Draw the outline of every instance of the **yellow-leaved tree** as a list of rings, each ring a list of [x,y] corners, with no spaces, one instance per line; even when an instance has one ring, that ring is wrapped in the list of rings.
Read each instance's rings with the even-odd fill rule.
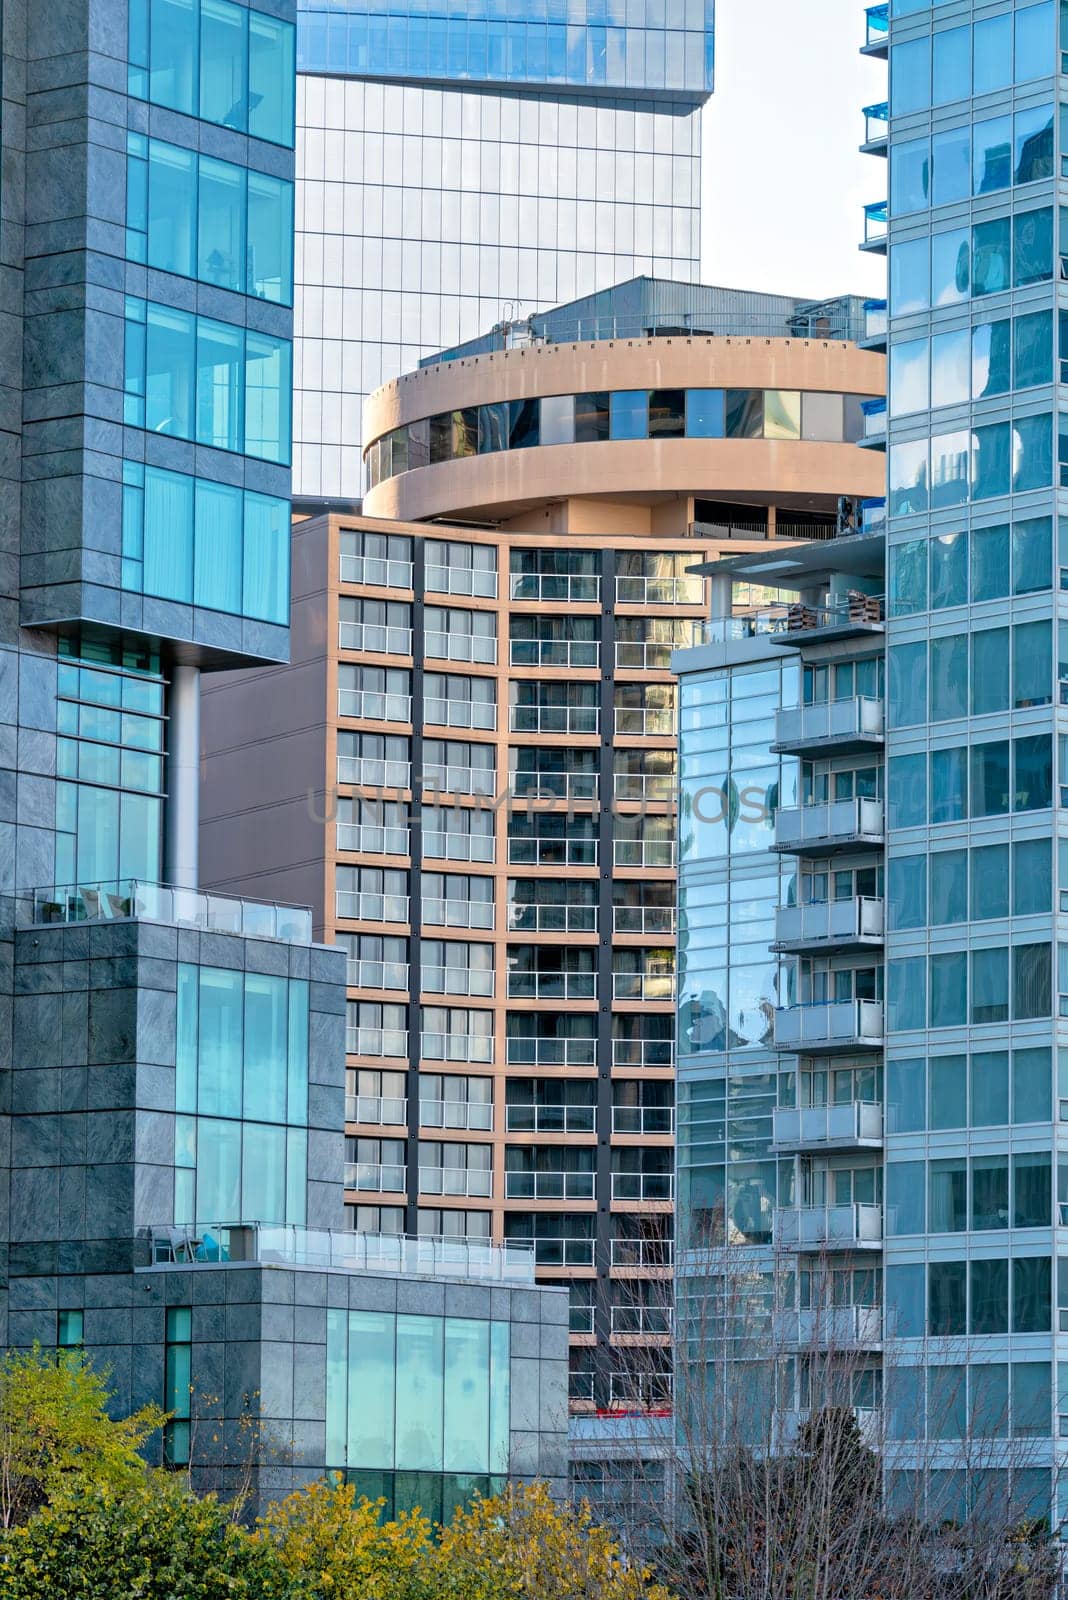
[[[381,1503],[357,1498],[354,1486],[319,1481],[270,1506],[252,1538],[273,1545],[293,1580],[295,1594],[344,1600],[436,1600],[433,1533],[430,1522],[418,1513],[405,1514],[394,1521],[380,1522]]]

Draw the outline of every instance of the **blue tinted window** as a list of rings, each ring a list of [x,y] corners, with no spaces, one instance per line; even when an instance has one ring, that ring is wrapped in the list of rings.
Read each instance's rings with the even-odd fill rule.
[[[1054,7],[1050,0],[1046,3],[1025,8],[1015,13],[1015,80],[1021,82],[1035,77],[1051,75],[1055,69]]]
[[[185,113],[192,113],[196,107],[197,11],[196,0],[152,0],[149,19],[149,39],[150,61],[149,88],[150,98],[157,103]]]
[[[236,613],[241,612],[242,491],[231,486],[197,479],[195,499],[194,604],[211,609]]]
[[[970,152],[971,148],[970,129],[966,126],[933,136],[932,144],[932,203],[936,206],[966,198],[970,191]]]
[[[252,10],[249,21],[249,132],[254,136],[289,146],[294,142],[295,31],[292,25]]]
[[[945,232],[935,232],[931,239],[931,304],[936,307],[958,302],[967,298],[971,291],[971,243],[967,228],[956,228]]]
[[[240,451],[243,441],[243,396],[242,373],[245,337],[244,330],[200,317],[197,328],[196,439],[201,443],[229,451]]]
[[[292,184],[251,170],[248,175],[248,217],[247,246],[248,256],[247,293],[271,301],[288,305],[293,301],[293,191]]]
[[[927,439],[892,445],[889,450],[888,511],[889,515],[903,515],[927,509],[928,459],[928,444]]]
[[[933,45],[932,103],[938,105],[969,97],[971,81],[971,40],[969,27],[959,27],[934,34]]]
[[[891,113],[895,116],[925,108],[930,102],[931,55],[929,38],[921,37],[892,47],[890,54],[890,99]]]
[[[1013,183],[1024,184],[1052,176],[1054,164],[1053,138],[1054,126],[1052,106],[1046,106],[1015,113],[1014,125]]]
[[[977,325],[972,329],[972,394],[976,400],[1007,392],[1011,381],[1011,324],[1009,319],[1002,319],[995,322]]]
[[[928,205],[930,166],[929,142],[926,138],[898,144],[891,152],[891,213],[897,216],[924,208]]]
[[[151,140],[148,157],[147,258],[149,266],[192,277],[195,271],[194,245],[195,231],[196,156],[190,151]]]
[[[1011,284],[1011,255],[1010,224],[1007,216],[976,224],[973,230],[972,245],[972,279],[974,295],[979,296],[1007,289]]]
[[[199,115],[203,118],[242,131],[247,127],[248,88],[247,79],[248,11],[228,0],[201,0],[200,73]]]
[[[1050,279],[1053,274],[1053,213],[1050,207],[1015,214],[1012,220],[1013,248],[1013,281],[1016,287]]]
[[[245,452],[267,460],[285,464],[290,460],[292,379],[291,374],[291,346],[288,341],[250,331],[246,334],[245,390],[244,397]]]
[[[1052,417],[1048,415],[1014,419],[1012,448],[1013,456],[1013,493],[1048,486],[1052,480]]]
[[[973,192],[978,195],[1008,187],[1012,180],[1012,118],[1006,115],[975,122],[973,132]]]
[[[198,277],[219,287],[239,291],[244,288],[244,230],[246,203],[244,170],[229,163],[202,156],[200,160],[198,208]]]
[[[1017,317],[1014,324],[1014,384],[1018,388],[1053,382],[1053,320],[1051,311],[1042,311]]]
[[[1000,422],[994,424],[975,427],[972,432],[972,498],[977,501],[1009,493],[1011,443],[1009,422]]]
[[[889,254],[890,287],[889,308],[891,315],[900,315],[910,311],[924,309],[930,302],[929,240],[925,237],[892,245]]]
[[[148,307],[146,317],[145,400],[143,425],[150,431],[185,438],[192,438],[193,396],[193,357],[195,318],[188,313],[153,304]]]
[[[973,29],[973,94],[982,95],[1005,87],[1012,82],[1012,14],[1004,14],[992,18],[976,22]]]
[[[284,625],[288,621],[289,601],[289,549],[290,519],[288,502],[272,497],[246,492],[243,555],[243,602],[245,614],[259,619]]]
[[[145,593],[182,602],[192,601],[193,497],[194,480],[186,475],[146,467],[145,476],[143,549],[144,568],[143,587]]]
[[[718,438],[724,435],[724,395],[722,390],[710,389],[691,389],[686,392],[686,431],[689,436],[696,437]]]
[[[610,393],[610,438],[615,439],[645,439],[648,435],[648,395],[646,390],[623,390]]]

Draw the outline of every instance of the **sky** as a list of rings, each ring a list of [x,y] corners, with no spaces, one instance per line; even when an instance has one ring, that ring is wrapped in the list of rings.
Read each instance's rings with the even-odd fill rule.
[[[885,257],[860,253],[864,203],[886,198],[886,158],[861,155],[857,148],[863,137],[862,106],[886,99],[886,64],[859,56],[864,27],[863,0],[716,0],[716,89],[704,111],[702,279],[717,285],[822,298],[844,293],[882,296],[885,286]]]

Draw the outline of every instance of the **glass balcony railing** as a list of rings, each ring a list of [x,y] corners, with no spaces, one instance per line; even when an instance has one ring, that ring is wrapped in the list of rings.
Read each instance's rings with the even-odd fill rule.
[[[424,653],[429,658],[448,661],[487,664],[495,664],[497,653],[496,638],[462,631],[445,632],[428,630],[424,635]]]
[[[616,602],[622,605],[702,605],[704,596],[704,584],[700,577],[689,576],[677,577],[665,576],[617,575],[616,580]]]
[[[889,106],[885,100],[864,107],[865,130],[864,143],[872,153],[881,153],[888,140]]]
[[[599,728],[599,708],[595,705],[589,706],[543,705],[511,705],[509,712],[509,728],[512,732],[544,734],[597,735]]]
[[[301,1227],[252,1224],[202,1224],[195,1228],[164,1226],[149,1229],[153,1265],[194,1265],[233,1261],[254,1261],[422,1276],[451,1276],[498,1281],[534,1282],[534,1249],[527,1241],[511,1241],[499,1246],[482,1240],[306,1229]]]
[[[597,929],[598,909],[596,905],[582,904],[574,905],[519,903],[508,906],[508,932],[579,932],[594,933]],[[523,861],[531,859],[524,856]]]
[[[446,594],[496,598],[497,592],[497,573],[469,567],[453,567],[427,560],[425,571],[425,589],[429,592]]]
[[[335,898],[337,917],[341,919],[372,922],[407,923],[409,915],[409,897],[370,891],[337,890]]]
[[[406,1030],[364,1026],[353,1026],[346,1029],[346,1054],[373,1057],[383,1057],[407,1059],[408,1051],[408,1035]]]
[[[518,601],[550,601],[572,603],[597,603],[600,597],[600,576],[588,574],[512,573],[510,580],[510,599]]]
[[[436,830],[425,826],[422,838],[424,858],[445,861],[490,863],[494,860],[495,842],[492,836],[486,837],[479,834],[457,831]],[[424,809],[424,822],[428,814]]]
[[[874,897],[852,897],[843,900],[805,902],[801,904],[780,906],[776,909],[775,926],[775,946],[786,949],[810,946],[817,948],[844,947],[880,943],[884,935],[884,900]]]
[[[368,1162],[350,1163],[345,1164],[344,1184],[346,1189],[377,1193],[404,1193],[406,1189],[406,1169],[404,1165]]]
[[[429,1195],[480,1198],[492,1198],[492,1174],[491,1170],[456,1167],[432,1167],[421,1163],[419,1167],[419,1193]]]
[[[780,708],[776,713],[775,739],[774,748],[787,752],[796,752],[808,746],[831,747],[838,753],[880,746],[884,735],[884,702],[880,697],[858,696],[845,699]]]
[[[674,1174],[665,1172],[613,1172],[611,1176],[611,1196],[613,1200],[644,1202],[672,1201],[674,1197]]]
[[[863,248],[877,251],[886,249],[888,225],[888,202],[885,200],[864,205],[863,211],[864,219],[864,229]]]
[[[596,998],[596,975],[592,970],[588,972],[559,972],[513,971],[508,974],[507,994],[510,999],[535,999],[586,1000]]]
[[[809,1052],[881,1048],[884,1037],[884,1014],[882,1001],[874,1000],[848,1000],[844,1001],[816,1002],[777,1009],[774,1014],[774,1044],[776,1049]]]
[[[592,1134],[595,1130],[595,1107],[591,1105],[508,1104],[506,1108],[506,1132],[549,1133],[575,1133]]]
[[[558,639],[511,639],[510,644],[510,664],[514,667],[551,667],[598,668],[600,659],[600,646],[598,641]]]
[[[885,340],[888,330],[888,305],[885,299],[869,300],[864,303],[864,322],[863,341],[868,342],[881,339]]]
[[[676,865],[676,852],[674,839],[651,838],[647,839],[622,838],[617,834],[613,842],[613,863],[618,868],[655,868],[672,870]]]
[[[861,401],[863,421],[862,443],[885,446],[887,426],[887,403],[884,397]]]
[[[406,856],[409,852],[410,835],[408,828],[368,824],[349,824],[337,823],[336,828],[336,843],[339,852],[361,854],[386,854]]]
[[[195,927],[204,930],[278,939],[293,943],[310,943],[312,938],[312,914],[308,908],[272,902],[259,902],[129,878],[93,883],[64,885],[33,890],[27,910],[34,925],[131,919]]]
[[[780,1312],[776,1318],[776,1333],[779,1344],[807,1349],[840,1351],[877,1347],[883,1339],[883,1310],[881,1306],[846,1305],[842,1306],[820,1306]]]
[[[618,934],[670,936],[675,933],[676,913],[674,905],[614,905],[613,910],[613,931]]]
[[[409,966],[406,962],[353,958],[347,962],[347,983],[349,987],[372,989],[407,990],[409,980]]]
[[[424,722],[435,726],[493,731],[496,727],[496,705],[468,700],[451,700],[439,697],[426,697],[423,702]]]
[[[461,899],[424,897],[422,901],[422,916],[424,924],[438,927],[492,929],[494,925],[494,906],[492,902],[473,901]]]
[[[674,1241],[670,1239],[650,1238],[617,1238],[611,1240],[611,1266],[619,1268],[642,1268],[646,1269],[671,1268],[674,1262]]]
[[[370,1125],[406,1126],[407,1121],[407,1099],[387,1096],[358,1094],[346,1096],[345,1109],[346,1121]]]
[[[492,1063],[494,1056],[494,1041],[492,1035],[484,1034],[474,1035],[435,1031],[425,1031],[420,1034],[423,1061],[448,1062]]]
[[[338,716],[367,720],[382,721],[411,722],[411,697],[407,695],[367,690],[338,689]]]
[[[610,1309],[610,1326],[612,1334],[633,1335],[668,1335],[671,1331],[671,1312],[669,1307],[640,1305],[613,1305]]]
[[[398,588],[411,590],[413,578],[413,564],[409,561],[345,554],[340,555],[340,578],[342,583],[381,587]]]
[[[489,1103],[468,1100],[458,1101],[420,1097],[420,1127],[466,1131],[492,1131],[493,1119],[493,1106]]]
[[[432,966],[424,963],[420,969],[423,994],[446,995],[467,997],[471,996],[484,998],[493,996],[495,985],[493,970],[455,966]]]
[[[669,1106],[637,1106],[615,1105],[612,1112],[612,1133],[627,1135],[672,1135],[676,1124],[674,1108]]]
[[[596,802],[599,794],[599,780],[596,774],[588,772],[537,772],[513,770],[509,776],[509,790],[514,799],[534,802],[561,799],[579,802]]]
[[[670,1001],[675,998],[675,978],[674,967],[642,972],[613,972],[613,998],[617,1000]]]
[[[865,8],[865,39],[863,49],[873,54],[886,54],[889,30],[889,4],[884,1]]]
[[[412,629],[402,627],[375,623],[352,622],[341,620],[339,624],[339,646],[342,650],[408,656],[412,655]]]
[[[596,1059],[596,1045],[593,1038],[512,1036],[507,1039],[506,1052],[508,1066],[560,1066],[593,1067]]]
[[[337,758],[337,780],[339,784],[400,790],[409,789],[411,782],[411,768],[409,762],[371,757],[348,756],[339,754]]]
[[[674,1041],[669,1039],[637,1039],[615,1038],[612,1042],[613,1065],[619,1067],[654,1068],[669,1068],[674,1065],[675,1055]]]
[[[831,851],[840,848],[882,847],[884,835],[884,808],[882,799],[863,797],[854,799],[782,808],[775,815],[775,849],[803,854]]]
[[[594,1173],[590,1171],[512,1171],[505,1172],[505,1199],[555,1199],[592,1200],[594,1196]]]
[[[536,1267],[554,1268],[575,1267],[592,1267],[594,1263],[594,1240],[590,1238],[520,1236],[516,1234],[509,1234],[509,1241],[533,1250]]]
[[[881,1205],[856,1203],[835,1206],[784,1208],[775,1213],[775,1240],[785,1248],[804,1250],[881,1248],[883,1237],[883,1209]]]
[[[835,1149],[880,1148],[883,1142],[883,1109],[881,1103],[856,1101],[847,1103],[802,1107],[777,1107],[773,1109],[773,1144],[780,1149],[820,1151]]]

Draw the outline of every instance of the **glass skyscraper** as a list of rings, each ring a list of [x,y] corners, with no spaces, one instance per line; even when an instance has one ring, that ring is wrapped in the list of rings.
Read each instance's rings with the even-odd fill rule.
[[[294,468],[296,493],[310,498],[360,495],[362,403],[366,394],[435,351],[638,274],[692,280],[698,276],[700,251],[700,108],[712,88],[713,0],[664,0],[632,5],[543,1],[535,10],[486,6],[458,17],[437,0],[413,8],[307,0],[298,16],[298,147]]]
[[[890,59],[890,103],[867,108],[867,150],[889,158],[889,197],[867,207],[865,248],[889,253],[889,306],[870,305],[870,347],[889,350],[889,408],[866,407],[867,443],[888,453],[886,509],[868,508],[854,537],[792,550],[775,564],[754,556],[720,564],[710,643],[680,658],[684,829],[680,851],[680,1228],[691,1248],[722,1241],[752,1251],[771,1303],[774,1276],[797,1338],[780,1404],[800,1412],[817,1403],[817,1358],[849,1351],[850,1403],[887,1444],[898,1491],[923,1494],[927,1515],[958,1519],[984,1499],[1040,1516],[1063,1494],[1064,1397],[1068,1386],[1068,1141],[1066,1137],[1068,906],[1065,548],[1066,424],[1059,406],[1065,344],[1064,127],[1057,110],[1064,10],[1051,3],[931,6],[898,0],[868,9],[866,53]],[[703,823],[711,784],[756,798],[755,821]],[[778,603],[735,616],[739,582],[776,584]]]

